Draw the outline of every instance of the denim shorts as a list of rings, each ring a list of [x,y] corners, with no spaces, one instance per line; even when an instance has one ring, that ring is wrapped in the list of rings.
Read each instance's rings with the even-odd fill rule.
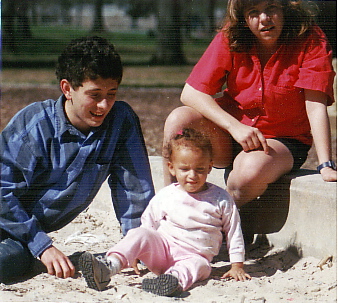
[[[308,145],[303,143],[296,139],[288,138],[279,138],[275,137],[277,138],[272,138],[270,139],[276,140],[282,143],[288,148],[291,153],[293,157],[294,161],[293,167],[291,171],[293,171],[297,170],[303,165],[307,158],[309,149],[312,147]],[[233,158],[234,158],[243,150],[240,144],[234,140],[233,141]],[[232,164],[231,167],[232,169]]]

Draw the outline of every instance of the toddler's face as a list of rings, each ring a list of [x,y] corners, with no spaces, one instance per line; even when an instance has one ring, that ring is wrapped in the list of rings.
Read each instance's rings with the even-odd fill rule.
[[[170,173],[175,176],[181,188],[189,193],[196,193],[205,189],[206,189],[206,183],[207,176],[210,172],[212,168],[212,162],[211,158],[209,154],[205,153],[199,148],[193,148],[184,146],[174,147],[172,154],[172,161],[168,163]]]

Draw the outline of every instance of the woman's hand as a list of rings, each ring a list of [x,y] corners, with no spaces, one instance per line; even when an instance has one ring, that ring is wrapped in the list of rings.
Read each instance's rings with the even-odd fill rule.
[[[221,278],[223,279],[228,278],[232,278],[236,280],[237,281],[244,281],[248,279],[251,279],[251,276],[244,271],[243,267],[244,267],[243,263],[239,262],[237,263],[233,263],[230,270],[224,274]]]
[[[234,125],[234,126],[229,128],[228,130],[231,135],[242,147],[245,152],[248,152],[254,150],[262,150],[267,154],[269,154],[269,147],[266,139],[260,131],[259,129],[245,125],[239,122]]]
[[[329,182],[336,182],[337,180],[337,171],[329,167],[325,167],[320,170],[320,173],[324,181]]]
[[[256,128],[248,126],[240,122],[234,117],[222,109],[212,96],[208,95],[197,90],[187,84],[185,84],[181,97],[182,103],[196,110],[207,119],[214,123],[219,127],[230,134],[242,147],[244,151],[248,152],[253,150],[262,149],[267,155],[269,152],[269,148],[266,140],[262,133]]]

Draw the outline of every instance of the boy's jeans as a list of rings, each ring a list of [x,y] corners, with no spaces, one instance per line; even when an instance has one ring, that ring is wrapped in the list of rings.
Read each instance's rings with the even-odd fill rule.
[[[25,274],[32,270],[35,258],[33,256],[30,252],[29,249],[20,242],[10,238],[3,237],[4,232],[0,229],[0,235],[2,236],[0,239],[0,283],[4,283],[9,282],[15,278],[21,277]]]

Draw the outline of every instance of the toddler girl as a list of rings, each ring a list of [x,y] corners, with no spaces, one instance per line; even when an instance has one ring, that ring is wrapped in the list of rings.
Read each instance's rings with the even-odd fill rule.
[[[223,189],[205,181],[212,168],[212,147],[210,141],[199,132],[189,129],[185,129],[171,139],[166,149],[169,171],[179,181],[160,190],[150,202],[143,214],[140,227],[130,230],[124,238],[107,252],[106,257],[108,265],[98,260],[91,253],[84,253],[80,259],[80,267],[89,287],[102,291],[109,282],[111,276],[118,273],[125,268],[132,267],[135,260],[139,259],[158,277],[153,279],[144,279],[142,283],[143,290],[162,296],[172,296],[188,289],[194,283],[208,278],[211,272],[210,262],[219,252],[224,232],[231,263],[231,269],[222,276],[222,278],[233,278],[239,281],[243,281],[251,277],[243,270],[244,252],[244,245],[239,216],[235,203],[229,194]]]

